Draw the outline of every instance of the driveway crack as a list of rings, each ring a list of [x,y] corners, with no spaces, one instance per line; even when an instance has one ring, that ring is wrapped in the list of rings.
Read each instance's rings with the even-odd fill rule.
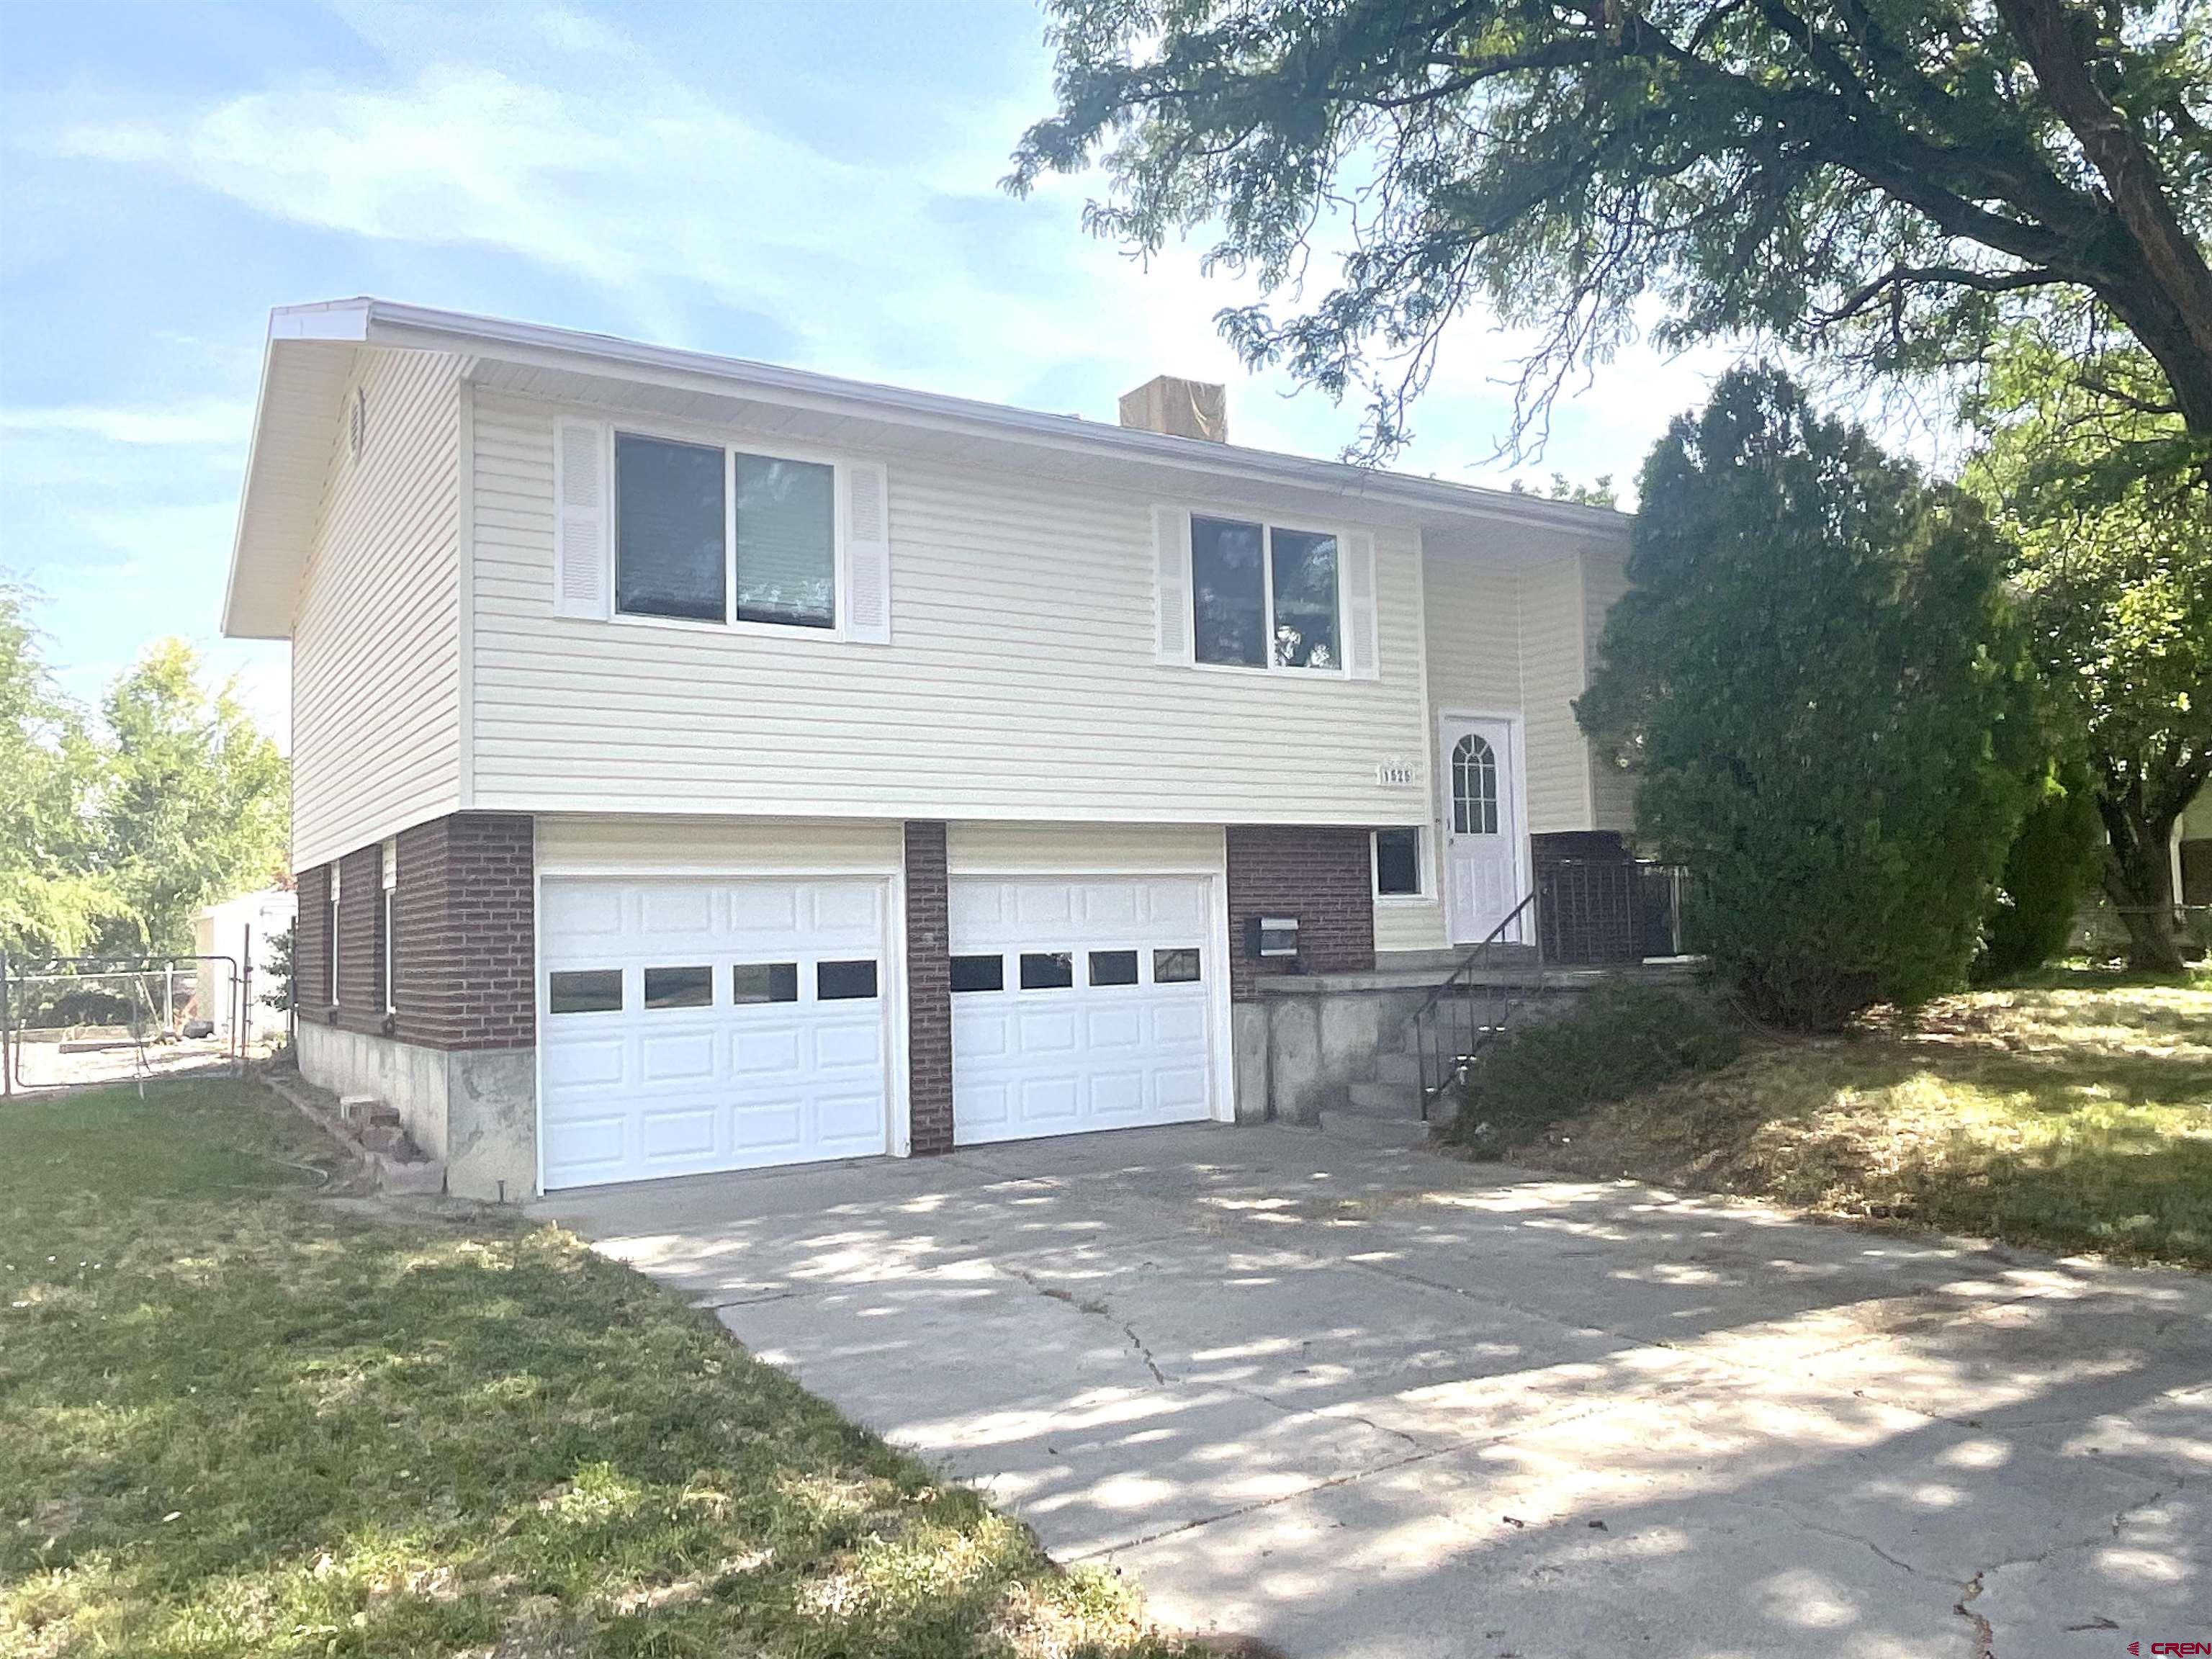
[[[1109,1304],[1101,1299],[1082,1299],[1063,1288],[1042,1283],[1030,1270],[1003,1263],[1003,1270],[1042,1296],[1066,1304],[1084,1314],[1119,1325],[1120,1329],[1157,1384],[1164,1387],[1170,1382],[1155,1359],[1152,1351],[1137,1333],[1132,1322],[1118,1322]]]

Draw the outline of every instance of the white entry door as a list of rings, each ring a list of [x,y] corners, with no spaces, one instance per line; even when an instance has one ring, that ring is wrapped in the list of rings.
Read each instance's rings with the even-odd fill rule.
[[[949,891],[955,1142],[965,1145],[1137,1126],[1203,1121],[1210,1115],[1213,1076],[1209,1037],[1212,1002],[1226,965],[1214,959],[1207,878],[1194,877],[953,878]]]
[[[1459,945],[1481,942],[1510,915],[1523,896],[1521,851],[1522,834],[1515,723],[1498,719],[1448,717],[1442,722],[1445,890],[1451,939]]]
[[[885,885],[880,879],[548,879],[542,885],[540,928],[540,1114],[544,1186],[551,1188],[884,1153],[888,1148],[887,1010],[891,994]]]

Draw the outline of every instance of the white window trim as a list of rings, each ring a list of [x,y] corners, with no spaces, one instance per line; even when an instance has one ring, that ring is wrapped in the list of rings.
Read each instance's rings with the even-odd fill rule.
[[[330,883],[326,908],[327,914],[325,980],[330,1007],[339,1006],[340,975],[341,870],[335,860],[330,866]]]
[[[1385,828],[1411,830],[1416,836],[1415,872],[1418,886],[1412,893],[1384,893],[1379,886],[1379,849],[1376,842],[1382,830],[1370,830],[1370,890],[1373,901],[1379,906],[1424,906],[1434,903],[1435,891],[1431,858],[1437,837],[1430,825],[1391,825]]]
[[[1247,675],[1274,675],[1322,680],[1350,679],[1348,640],[1349,617],[1345,594],[1345,556],[1348,532],[1341,527],[1257,515],[1239,516],[1232,510],[1212,511],[1192,507],[1183,514],[1185,568],[1188,574],[1187,603],[1191,656],[1188,665],[1204,672]],[[1263,532],[1261,568],[1266,631],[1264,641],[1267,661],[1261,665],[1207,662],[1198,658],[1199,635],[1196,611],[1194,523],[1201,516],[1221,523],[1256,524]],[[1337,665],[1328,669],[1276,664],[1273,535],[1279,530],[1330,538],[1334,548]]]
[[[381,848],[381,911],[383,1000],[385,1012],[389,1015],[396,1011],[395,968],[396,900],[396,840],[386,840]]]
[[[804,447],[736,441],[647,422],[613,419],[607,422],[606,463],[607,620],[614,624],[723,635],[736,634],[785,639],[798,638],[841,642],[846,641],[849,604],[847,533],[841,507],[848,489],[848,462],[836,455]],[[623,435],[722,451],[724,478],[724,617],[720,621],[626,612],[620,608],[619,439]],[[737,617],[735,459],[739,453],[770,459],[827,466],[831,469],[832,596],[833,626],[827,628]]]

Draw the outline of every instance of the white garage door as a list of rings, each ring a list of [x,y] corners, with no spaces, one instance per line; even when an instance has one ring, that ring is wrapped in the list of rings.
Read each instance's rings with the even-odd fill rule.
[[[541,928],[541,1121],[544,1185],[550,1188],[882,1153],[887,1151],[886,1019],[890,984],[884,884],[869,879],[548,879],[543,885]]]
[[[1212,959],[1208,881],[1200,877],[1072,879],[957,878],[950,884],[955,1141],[967,1144],[1206,1119],[1212,1094],[1209,1034],[1213,981],[1224,966]]]

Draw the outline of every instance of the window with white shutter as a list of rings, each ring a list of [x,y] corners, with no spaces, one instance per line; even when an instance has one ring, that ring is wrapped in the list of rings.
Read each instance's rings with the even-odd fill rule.
[[[844,503],[847,592],[845,606],[845,629],[848,639],[866,642],[887,643],[890,636],[890,564],[886,471],[880,464],[848,462],[839,466]]]
[[[557,424],[556,451],[556,611],[562,615],[602,620],[607,616],[610,586],[609,471],[607,428],[596,422],[563,420]]]
[[[1155,507],[1152,510],[1156,563],[1157,655],[1161,663],[1184,664],[1191,663],[1191,592],[1189,576],[1189,515],[1177,507]]]
[[[1218,517],[1157,506],[1153,509],[1156,580],[1157,655],[1162,662],[1252,671],[1372,679],[1379,673],[1374,543],[1372,534]]]
[[[1345,592],[1346,648],[1348,672],[1352,678],[1371,679],[1379,677],[1379,652],[1375,545],[1372,533],[1362,532],[1347,535],[1344,539],[1343,584]]]

